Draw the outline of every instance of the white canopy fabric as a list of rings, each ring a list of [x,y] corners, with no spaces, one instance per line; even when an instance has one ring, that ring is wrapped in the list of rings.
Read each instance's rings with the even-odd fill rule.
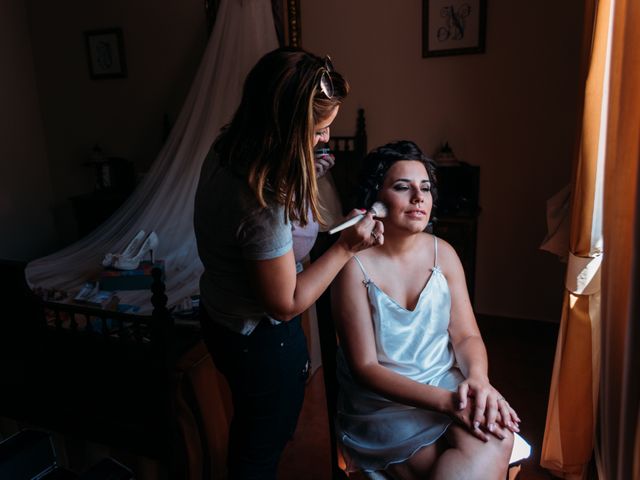
[[[122,251],[139,230],[155,231],[161,240],[154,256],[165,261],[166,287],[169,305],[177,304],[184,298],[198,293],[200,276],[203,268],[198,256],[193,226],[194,197],[202,162],[221,127],[229,122],[240,101],[243,83],[248,72],[261,56],[278,46],[270,0],[222,0],[219,5],[216,22],[191,89],[168,139],[145,178],[121,208],[107,221],[89,235],[64,249],[29,263],[26,269],[26,276],[29,286],[63,290],[72,295],[87,281],[96,278],[102,269],[101,260],[106,252],[118,253]],[[140,306],[140,314],[149,313],[152,309],[148,290],[118,291],[121,303]]]

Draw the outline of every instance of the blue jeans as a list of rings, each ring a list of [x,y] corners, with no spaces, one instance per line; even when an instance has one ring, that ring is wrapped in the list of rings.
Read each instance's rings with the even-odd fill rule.
[[[275,326],[265,319],[247,336],[236,333],[216,324],[204,314],[201,319],[202,328],[205,342],[216,366],[226,377],[232,393],[234,413],[230,428],[228,462],[230,480],[276,479],[279,458],[287,442],[293,436],[303,401],[305,384],[308,375],[309,359],[306,340],[299,317]]]

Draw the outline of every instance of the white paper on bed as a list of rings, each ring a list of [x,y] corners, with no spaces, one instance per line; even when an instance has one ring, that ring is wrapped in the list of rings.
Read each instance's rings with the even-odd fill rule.
[[[89,235],[62,250],[29,263],[26,269],[26,277],[30,287],[56,288],[73,294],[89,279],[95,278],[101,270],[101,260],[106,252],[121,252],[139,230],[155,231],[161,240],[154,257],[165,260],[168,304],[175,304],[199,291],[199,278],[203,270],[197,251],[193,226],[194,197],[202,162],[221,127],[229,122],[240,101],[242,85],[248,72],[261,56],[278,47],[270,0],[221,0],[215,25],[189,93],[169,137],[145,178],[121,208],[108,220]],[[149,313],[151,309],[149,291],[118,291],[122,303],[141,306],[139,313]]]

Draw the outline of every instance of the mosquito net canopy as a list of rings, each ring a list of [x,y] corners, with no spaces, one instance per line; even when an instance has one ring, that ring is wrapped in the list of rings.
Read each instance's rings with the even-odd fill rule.
[[[101,262],[107,252],[122,252],[133,237],[141,230],[157,233],[160,241],[154,256],[164,260],[168,301],[169,305],[180,303],[182,299],[198,293],[198,284],[203,268],[198,257],[193,226],[194,197],[202,162],[221,127],[229,122],[240,100],[244,79],[251,68],[263,54],[277,47],[277,38],[270,0],[221,0],[216,21],[195,78],[173,129],[150,170],[128,200],[112,217],[90,234],[64,249],[29,263],[26,269],[26,278],[31,288],[58,289],[73,295],[88,281],[96,279],[103,268]],[[121,303],[135,305],[140,308],[139,313],[149,313],[151,309],[149,290],[118,291]]]

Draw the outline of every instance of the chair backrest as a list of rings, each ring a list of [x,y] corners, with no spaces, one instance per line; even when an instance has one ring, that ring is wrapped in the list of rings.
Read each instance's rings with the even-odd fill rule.
[[[334,479],[346,478],[344,471],[340,468],[335,428],[335,424],[338,388],[336,369],[337,338],[335,326],[331,311],[330,289],[327,289],[316,302],[316,309],[323,370],[323,375],[328,413],[331,448],[332,474]],[[331,171],[343,208],[344,215],[354,207],[352,197],[358,177],[362,160],[366,154],[367,146],[367,138],[365,124],[364,109],[358,110],[356,134],[353,136],[332,136],[329,144],[336,161]],[[327,232],[320,234],[311,253],[312,260],[316,259],[330,247],[339,235],[330,236]]]
[[[364,113],[364,109],[359,109],[357,114],[356,131],[354,136],[331,136],[329,142],[329,146],[336,160],[335,164],[331,170],[331,174],[334,180],[343,208],[343,214],[345,214],[353,208],[353,201],[352,197],[360,169],[362,161],[367,152],[367,142],[366,125]]]
[[[343,478],[347,478],[339,464],[337,438],[336,440],[335,422],[337,410],[337,404],[338,386],[336,372],[336,363],[337,343],[335,326],[331,312],[331,306],[330,291],[328,290],[316,301],[316,309],[318,320],[318,329],[321,348],[323,378],[324,382],[329,424],[329,430],[331,450],[332,474],[334,479]]]

